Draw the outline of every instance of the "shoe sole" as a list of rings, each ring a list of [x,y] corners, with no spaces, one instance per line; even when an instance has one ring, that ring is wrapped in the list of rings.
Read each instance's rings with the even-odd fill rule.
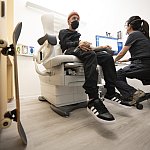
[[[131,106],[123,105],[114,101],[110,100],[106,98],[105,98],[104,102],[105,101],[112,104],[116,105],[120,107],[121,106],[123,108],[129,108],[127,109],[131,108]]]
[[[97,118],[91,111],[87,106],[87,109],[88,113],[92,115],[94,118],[95,119],[99,122],[101,123],[108,124],[112,124],[116,122],[116,120],[109,121],[101,119],[102,118]]]

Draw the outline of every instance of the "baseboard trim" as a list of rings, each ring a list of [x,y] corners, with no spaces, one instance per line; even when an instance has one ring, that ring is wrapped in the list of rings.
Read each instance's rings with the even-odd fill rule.
[[[38,97],[41,95],[35,95],[33,96],[20,96],[20,100],[25,100],[38,99]]]

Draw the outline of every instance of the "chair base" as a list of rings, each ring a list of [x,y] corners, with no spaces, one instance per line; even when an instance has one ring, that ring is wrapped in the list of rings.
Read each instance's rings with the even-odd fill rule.
[[[86,108],[87,106],[87,102],[82,102],[80,103],[69,105],[57,107],[55,105],[51,104],[50,105],[51,109],[59,115],[63,117],[69,117],[70,116],[70,112],[72,112],[74,110],[81,108]]]
[[[86,108],[87,106],[87,101],[82,102],[68,105],[62,106],[56,106],[53,104],[52,104],[48,101],[42,96],[40,96],[39,95],[38,100],[44,102],[48,102],[50,105],[50,107],[54,112],[63,117],[69,117],[70,116],[70,112],[72,112],[74,110],[81,108]]]

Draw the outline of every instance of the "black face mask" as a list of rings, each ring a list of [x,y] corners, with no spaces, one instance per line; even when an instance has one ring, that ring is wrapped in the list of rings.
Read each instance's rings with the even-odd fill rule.
[[[72,29],[77,29],[79,25],[79,21],[77,20],[76,20],[72,22],[71,21],[71,25]]]

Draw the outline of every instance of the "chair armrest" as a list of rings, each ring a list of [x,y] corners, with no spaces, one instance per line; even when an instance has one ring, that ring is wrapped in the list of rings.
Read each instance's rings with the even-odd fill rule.
[[[43,62],[44,67],[47,69],[49,69],[53,67],[61,65],[63,63],[73,62],[77,62],[78,63],[82,61],[80,60],[75,56],[73,55],[58,55],[54,57],[49,59],[45,62]]]

